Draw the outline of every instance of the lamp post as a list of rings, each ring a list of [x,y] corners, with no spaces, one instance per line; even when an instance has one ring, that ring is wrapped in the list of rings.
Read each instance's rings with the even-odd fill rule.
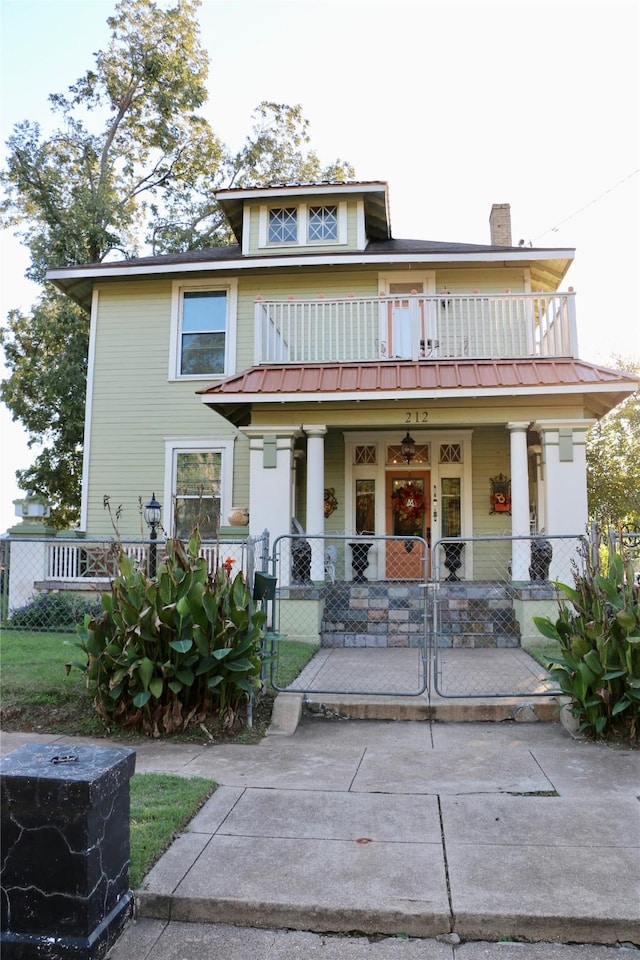
[[[154,492],[151,499],[144,507],[144,517],[146,522],[150,528],[150,544],[149,555],[148,574],[150,579],[155,579],[156,575],[156,569],[157,529],[160,524],[161,518],[161,505],[155,498]]]

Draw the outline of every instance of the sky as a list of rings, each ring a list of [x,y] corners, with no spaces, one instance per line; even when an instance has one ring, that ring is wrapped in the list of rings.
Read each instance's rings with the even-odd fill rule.
[[[489,244],[489,214],[493,203],[511,204],[513,243],[576,248],[576,259],[561,287],[576,289],[579,348],[583,360],[607,364],[615,354],[640,358],[640,5],[636,2],[565,0],[511,0],[502,3],[387,0],[203,0],[198,16],[203,42],[210,56],[209,102],[202,111],[223,141],[238,149],[251,127],[253,109],[263,100],[302,105],[314,148],[325,164],[339,156],[354,164],[357,179],[388,181],[393,237]],[[50,125],[48,94],[62,92],[93,65],[93,53],[108,44],[107,17],[116,9],[112,0],[0,0],[0,148],[17,122],[27,119]],[[29,466],[35,454],[27,448],[25,433],[0,404],[0,533],[16,522],[12,500],[22,495],[15,482],[15,470]],[[28,308],[40,291],[23,278],[29,258],[10,230],[0,236],[0,324],[12,307]]]

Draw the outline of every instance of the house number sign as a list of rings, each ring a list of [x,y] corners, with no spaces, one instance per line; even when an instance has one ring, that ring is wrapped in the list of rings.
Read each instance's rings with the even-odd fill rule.
[[[415,424],[423,424],[428,422],[429,413],[425,410],[406,411],[404,422],[408,424],[410,423]]]

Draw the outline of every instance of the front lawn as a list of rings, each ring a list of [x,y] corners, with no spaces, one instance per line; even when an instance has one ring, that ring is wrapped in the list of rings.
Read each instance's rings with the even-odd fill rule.
[[[3,729],[67,735],[100,736],[121,736],[117,729],[107,731],[98,717],[86,688],[84,674],[74,667],[68,674],[64,664],[82,661],[82,652],[73,645],[76,638],[73,632],[66,633],[3,629],[0,638],[0,723]],[[273,691],[267,688],[265,695],[260,697],[254,708],[254,727],[228,732],[222,730],[214,717],[205,724],[208,734],[199,728],[189,735],[190,739],[214,741],[239,739],[243,742],[254,742],[262,736],[270,720]],[[317,650],[317,646],[290,640],[280,640],[278,650],[276,676],[278,686],[283,687],[292,681]]]
[[[166,774],[146,773],[133,776],[130,782],[131,812],[131,850],[130,885],[134,890],[139,888],[144,877],[177,835],[181,832],[216,788],[215,782],[201,778],[190,778]]]

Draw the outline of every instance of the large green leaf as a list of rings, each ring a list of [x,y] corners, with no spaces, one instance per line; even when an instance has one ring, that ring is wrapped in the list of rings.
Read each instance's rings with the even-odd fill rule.
[[[133,703],[135,707],[140,708],[146,705],[150,698],[152,694],[148,691],[140,691],[133,696]]]
[[[549,639],[558,640],[560,639],[558,631],[553,623],[549,618],[537,616],[533,616],[533,620],[535,625],[541,634]]]
[[[228,660],[225,664],[228,670],[234,672],[242,672],[252,670],[254,669],[254,664],[249,660],[245,658],[241,658],[237,660]]]
[[[190,650],[193,645],[193,640],[189,638],[183,639],[178,639],[170,641],[169,646],[174,650],[179,653],[185,653]]]
[[[626,633],[630,634],[637,626],[637,620],[634,615],[626,610],[619,610],[616,615],[616,621]],[[638,641],[640,642],[640,637],[638,637]]]
[[[143,686],[144,690],[148,690],[149,686],[155,667],[154,663],[147,657],[144,657],[138,665],[138,673]]]
[[[583,656],[584,661],[596,676],[600,676],[605,672],[597,652],[596,650],[591,650]]]

